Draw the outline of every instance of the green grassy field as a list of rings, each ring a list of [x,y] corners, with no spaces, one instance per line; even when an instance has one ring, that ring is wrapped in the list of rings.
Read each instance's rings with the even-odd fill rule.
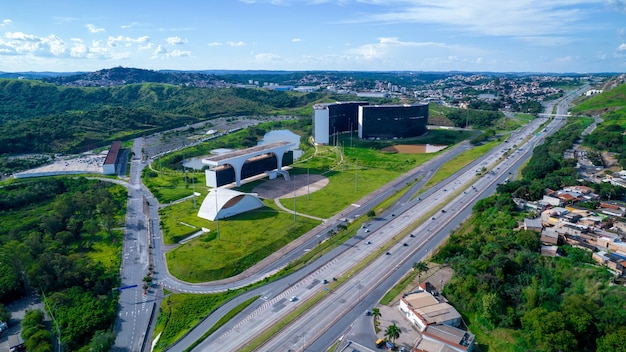
[[[189,220],[189,225],[193,224],[212,230],[170,251],[166,255],[170,272],[180,279],[190,282],[203,282],[221,279],[233,276],[242,272],[264,258],[278,250],[319,224],[317,221],[302,217],[298,217],[293,222],[293,214],[279,211],[271,201],[266,201],[266,207],[221,220],[217,229],[218,223],[198,218],[194,221]],[[172,206],[172,214],[179,214],[186,213],[185,209],[190,209],[192,201],[189,200]],[[162,219],[165,226],[172,222],[169,215],[164,215]],[[191,230],[188,225],[180,225]]]
[[[160,334],[159,340],[155,347],[155,350],[162,350],[173,343],[205,318],[208,313],[226,302],[237,294],[235,291],[225,293],[204,295],[182,294],[170,294],[164,299],[160,308],[160,313],[158,317],[154,334],[156,336]]]
[[[205,176],[204,172],[196,171],[179,172],[170,170],[153,170],[147,168],[143,170],[142,181],[146,186],[160,202],[164,204],[184,198],[193,194],[194,190],[204,195],[208,194],[205,184]]]
[[[461,153],[449,162],[442,165],[433,176],[425,185],[424,189],[428,189],[452,175],[459,170],[469,164],[500,144],[500,141],[492,141],[479,146],[475,147]]]

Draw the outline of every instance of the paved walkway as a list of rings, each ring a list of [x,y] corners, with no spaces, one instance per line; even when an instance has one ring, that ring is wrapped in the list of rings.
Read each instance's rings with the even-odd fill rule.
[[[289,213],[293,213],[293,210],[288,208],[287,208],[280,203],[280,199],[279,198],[275,198],[274,201],[277,206],[284,211]],[[326,221],[326,219],[321,218],[306,214],[301,213],[296,211],[296,215],[312,219],[322,221]]]

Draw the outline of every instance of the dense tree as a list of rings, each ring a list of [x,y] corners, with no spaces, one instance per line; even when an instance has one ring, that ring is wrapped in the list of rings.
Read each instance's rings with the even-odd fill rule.
[[[597,352],[626,352],[626,327],[621,326],[616,330],[605,335],[599,338],[597,342]]]
[[[305,113],[297,109],[329,96],[327,94],[290,92],[261,89],[227,88],[216,89],[187,87],[156,83],[130,84],[112,87],[92,88],[63,87],[51,84],[25,80],[4,80],[0,81],[0,155],[7,153],[62,152],[74,152],[87,150],[108,144],[119,135],[129,138],[134,136],[161,131],[217,117],[230,116],[255,115],[274,112],[278,109],[293,109],[294,114]]]
[[[22,328],[21,335],[24,340],[25,347],[30,351],[52,352],[53,348],[52,343],[52,334],[47,329],[44,323],[44,313],[40,310],[26,310],[25,316],[21,323]]]
[[[515,340],[515,348],[521,350],[548,351],[579,351],[612,350],[614,342],[619,343],[614,328],[626,325],[626,310],[623,301],[626,297],[626,292],[622,287],[605,285],[613,278],[605,269],[587,265],[593,262],[589,251],[562,245],[562,256],[554,258],[540,256],[539,235],[535,232],[516,229],[524,213],[519,213],[512,203],[511,195],[538,200],[546,188],[555,188],[579,183],[571,160],[563,159],[563,150],[570,146],[589,121],[573,119],[562,131],[546,139],[545,143],[536,149],[526,168],[522,171],[523,179],[498,186],[498,194],[476,202],[467,231],[461,234],[452,234],[449,241],[435,256],[433,260],[449,262],[455,273],[446,286],[446,296],[457,309],[470,316],[476,316],[477,328],[484,328],[489,335],[491,329],[506,328]],[[606,186],[596,186],[606,194],[618,197],[623,195]]]
[[[6,209],[0,212],[0,255],[2,259],[0,266],[0,299],[7,303],[23,294],[25,286],[30,286],[36,292],[45,292],[57,320],[62,326],[64,344],[67,350],[76,350],[88,344],[96,330],[107,330],[115,319],[116,297],[111,295],[111,288],[119,285],[118,268],[110,265],[115,262],[97,261],[90,255],[92,241],[120,242],[119,236],[110,231],[123,215],[125,203],[126,191],[121,187],[81,178],[23,180],[0,190],[15,202],[5,201]],[[26,329],[26,335],[32,337],[29,350],[46,350],[40,342],[48,338],[47,332],[40,332],[36,324],[31,324],[30,331]],[[41,189],[51,190],[50,194],[40,198],[36,197]]]
[[[89,346],[91,352],[106,352],[110,351],[115,341],[115,336],[114,332],[110,331],[97,331],[90,343]]]
[[[11,318],[11,314],[8,310],[4,305],[0,304],[0,322],[8,322]]]

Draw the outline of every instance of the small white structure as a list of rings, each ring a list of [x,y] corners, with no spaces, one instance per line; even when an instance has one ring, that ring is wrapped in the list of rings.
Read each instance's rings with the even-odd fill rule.
[[[400,301],[399,308],[406,318],[417,327],[420,332],[424,331],[429,325],[438,324],[443,324],[458,327],[461,321],[461,316],[456,309],[446,302],[440,301],[430,293],[425,291],[420,291],[404,296]]]
[[[213,221],[233,216],[241,213],[260,208],[264,206],[263,202],[255,195],[224,188],[213,188],[209,193],[204,200],[198,212],[198,217]]]

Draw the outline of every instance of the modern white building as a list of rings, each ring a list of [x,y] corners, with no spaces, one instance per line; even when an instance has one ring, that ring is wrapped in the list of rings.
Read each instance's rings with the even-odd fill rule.
[[[263,202],[255,195],[253,194],[244,193],[225,188],[215,188],[210,190],[209,194],[205,198],[198,212],[198,217],[212,221],[229,217],[252,210],[260,208],[264,206]]]
[[[210,187],[219,187],[234,182],[236,186],[240,186],[242,179],[259,175],[275,170],[281,172],[283,166],[293,163],[293,153],[288,152],[298,147],[295,143],[284,141],[277,142],[261,145],[208,157],[202,160],[202,163],[211,167],[205,171],[206,181],[206,185]],[[289,159],[285,160],[286,155]]]

